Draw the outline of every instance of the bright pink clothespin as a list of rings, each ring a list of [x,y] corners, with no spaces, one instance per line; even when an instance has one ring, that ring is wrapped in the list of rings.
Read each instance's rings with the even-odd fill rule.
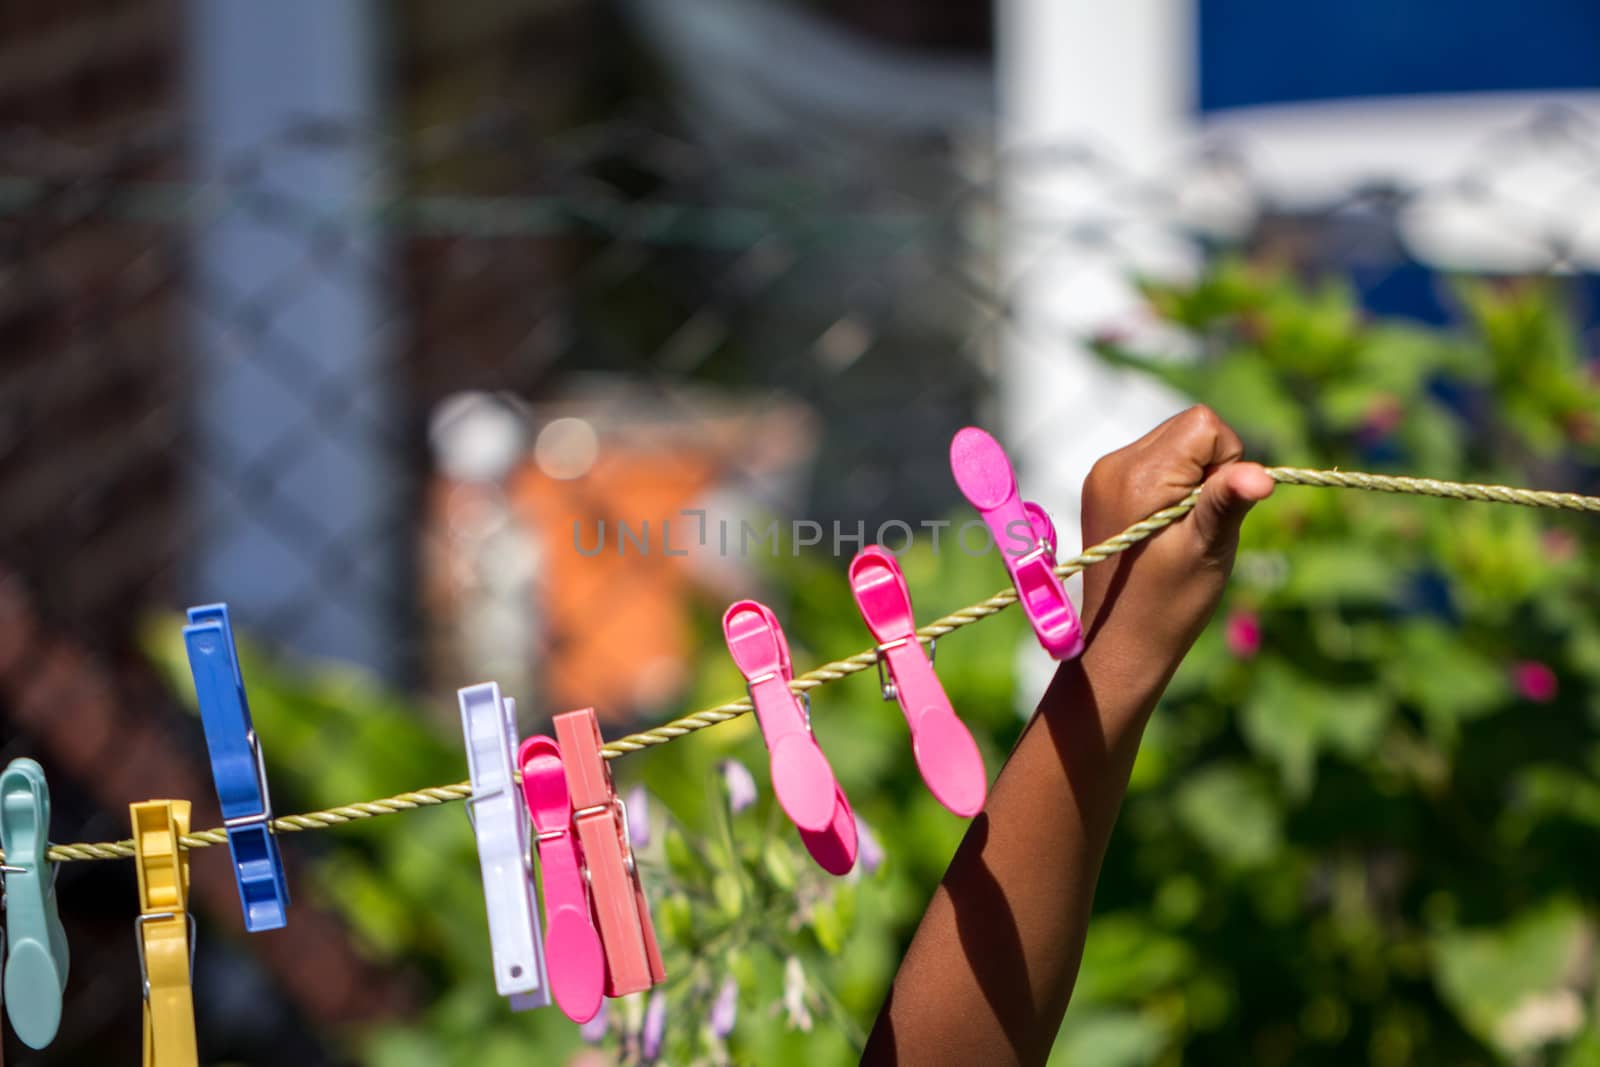
[[[522,741],[517,754],[523,797],[535,828],[546,923],[545,940],[546,970],[555,1000],[565,1015],[577,1023],[588,1022],[598,1012],[606,984],[606,962],[595,922],[585,872],[573,823],[573,811],[560,746],[548,736],[532,736]]]
[[[927,786],[940,802],[959,816],[970,817],[982,810],[986,795],[987,780],[982,758],[969,730],[958,718],[915,633],[915,622],[907,584],[895,557],[879,546],[870,546],[857,553],[849,568],[851,587],[863,618],[878,644],[880,683],[885,700],[897,698],[907,721],[917,764]],[[882,679],[886,664],[890,681]]]
[[[602,738],[593,708],[555,715],[554,726],[570,793],[573,821],[578,833],[607,970],[606,995],[616,997],[650,988],[666,978],[647,902],[627,834],[626,815],[621,799],[616,796],[609,769],[602,755]]]
[[[855,863],[858,845],[855,820],[848,802],[810,728],[809,710],[789,687],[793,674],[787,642],[775,615],[761,603],[746,599],[730,606],[722,620],[725,637],[732,659],[746,679],[749,694],[769,751],[772,787],[784,811],[796,825],[809,852],[824,869],[837,876],[848,872]]]
[[[1056,554],[1055,530],[1048,516],[1037,504],[1021,502],[1013,470],[1004,451],[991,435],[975,427],[960,429],[951,443],[951,466],[958,487],[988,525],[1019,596],[1019,600],[1041,644],[1055,659],[1070,659],[1082,653],[1084,641],[1078,615],[1054,569]]]

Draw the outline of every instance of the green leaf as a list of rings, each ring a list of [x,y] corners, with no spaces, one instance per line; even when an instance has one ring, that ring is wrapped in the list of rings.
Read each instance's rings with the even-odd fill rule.
[[[1382,693],[1371,688],[1334,685],[1299,674],[1284,662],[1275,659],[1263,663],[1241,711],[1241,730],[1254,749],[1276,762],[1288,790],[1294,795],[1305,797],[1313,783],[1316,758],[1323,750],[1331,750],[1352,758],[1368,755],[1376,748],[1391,706]]]
[[[670,873],[679,878],[690,879],[698,877],[703,870],[702,862],[683,832],[676,827],[670,827],[665,835],[664,853]]]
[[[1502,815],[1502,825],[1513,839],[1522,839],[1538,827],[1560,819],[1569,819],[1593,830],[1600,830],[1600,785],[1588,774],[1565,767],[1551,765],[1527,767],[1514,776],[1511,792],[1513,800]]]
[[[1097,915],[1088,932],[1079,977],[1074,989],[1074,1002],[1112,1001],[1136,999],[1172,986],[1187,976],[1193,968],[1193,954],[1185,942],[1160,930],[1138,913],[1127,912],[1118,914]]]
[[[1539,998],[1559,997],[1565,980],[1581,956],[1593,926],[1580,907],[1569,899],[1556,899],[1523,914],[1501,927],[1451,932],[1436,937],[1433,975],[1440,994],[1468,1030],[1508,1051],[1520,1051],[1544,1042],[1529,1040],[1535,1028],[1515,1013],[1537,1011]]]
[[[1223,764],[1204,769],[1185,782],[1176,795],[1176,810],[1180,822],[1209,851],[1225,864],[1241,868],[1259,865],[1269,861],[1278,853],[1282,843],[1282,814],[1269,786],[1258,772],[1239,764]]]
[[[1510,694],[1505,670],[1461,640],[1460,635],[1438,622],[1415,620],[1395,625],[1392,630],[1393,653],[1383,666],[1386,679],[1398,696],[1418,707],[1435,738],[1453,738],[1461,722],[1484,716],[1503,704]]]
[[[824,900],[817,903],[811,912],[810,925],[820,945],[830,955],[838,955],[844,947],[848,927],[833,900]]]
[[[1284,599],[1313,604],[1385,604],[1391,602],[1400,580],[1400,573],[1393,563],[1373,551],[1371,546],[1347,539],[1334,541],[1308,541],[1296,545],[1289,558],[1289,573],[1281,594]]]
[[[1305,409],[1286,389],[1281,378],[1264,359],[1253,353],[1239,352],[1209,366],[1198,395],[1247,440],[1281,461],[1300,462],[1308,455],[1308,429]]]
[[[797,874],[791,849],[784,843],[775,838],[768,841],[762,857],[765,871],[775,887],[784,892],[792,892],[796,884]]]
[[[1600,1067],[1600,1031],[1592,1022],[1567,1049],[1565,1054],[1559,1061],[1560,1067]]]
[[[674,893],[660,900],[655,912],[655,921],[660,926],[663,938],[667,943],[686,944],[690,943],[693,937],[693,907],[687,897],[680,893]]]
[[[712,879],[713,894],[719,909],[724,917],[731,918],[739,915],[744,906],[744,896],[737,876],[732,871],[718,871]]]
[[[1155,1062],[1170,1042],[1168,1027],[1151,1014],[1125,1010],[1119,1011],[1069,1012],[1048,1061],[1054,1067],[1144,1067]]]

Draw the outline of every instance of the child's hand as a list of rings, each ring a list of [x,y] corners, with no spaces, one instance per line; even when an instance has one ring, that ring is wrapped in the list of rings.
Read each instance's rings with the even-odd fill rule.
[[[1260,465],[1243,462],[1240,438],[1209,408],[1198,405],[1168,420],[1139,440],[1100,459],[1087,476],[1082,495],[1083,545],[1093,545],[1160,509],[1180,501],[1194,485],[1205,482],[1201,497],[1192,513],[1123,554],[1085,570],[1084,616],[1091,647],[1100,646],[1099,660],[1109,657],[1128,668],[1131,678],[1163,685],[1214,612],[1233,564],[1241,522],[1253,503],[1269,496],[1276,484]]]

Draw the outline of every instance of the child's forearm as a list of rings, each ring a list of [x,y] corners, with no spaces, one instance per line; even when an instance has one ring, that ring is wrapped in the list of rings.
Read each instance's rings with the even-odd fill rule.
[[[863,1062],[913,1064],[958,1063],[1042,1063],[1054,1039],[1078,969],[1096,881],[1146,721],[1175,663],[1141,663],[1140,649],[1121,647],[1106,633],[1093,638],[1081,659],[1063,664],[993,788],[985,813],[975,819],[923,918],[868,1045]]]
[[[1205,486],[1191,514],[1083,576],[1087,648],[1078,661],[1063,664],[958,850],[917,931],[869,1041],[863,1062],[874,1064],[1043,1064],[1075,982],[1100,866],[1148,716],[1177,666],[1217,605],[1234,557],[1240,523],[1252,504],[1271,493],[1273,481],[1261,467],[1240,462],[1242,443],[1212,412],[1198,407],[1169,420],[1137,442],[1100,460],[1086,481],[1083,496],[1084,544],[1095,544],[1181,498],[1198,483]]]

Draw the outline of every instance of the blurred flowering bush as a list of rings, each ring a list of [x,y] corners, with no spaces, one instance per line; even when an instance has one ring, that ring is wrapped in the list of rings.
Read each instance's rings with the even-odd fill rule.
[[[1151,728],[1111,853],[1082,980],[1062,1038],[1069,1063],[1431,1063],[1600,1063],[1594,955],[1600,790],[1600,622],[1594,592],[1600,541],[1592,518],[1514,508],[1286,487],[1251,517],[1226,605],[1182,668]],[[1457,290],[1464,325],[1449,331],[1365,319],[1339,284],[1307,289],[1283,275],[1230,260],[1190,287],[1149,289],[1155,307],[1201,342],[1200,359],[1175,364],[1104,345],[1106,358],[1150,373],[1214,408],[1244,436],[1249,456],[1268,463],[1385,471],[1596,492],[1598,386],[1555,283],[1474,284]]]
[[[1600,618],[1593,593],[1600,546],[1592,517],[1287,486],[1251,517],[1228,600],[1179,673],[1149,730],[1099,892],[1081,979],[1052,1062],[1080,1065],[1600,1063],[1595,962],[1600,806]],[[381,1067],[571,1061],[589,1043],[603,1062],[815,1064],[852,1062],[922,908],[964,829],[922,787],[897,707],[881,702],[870,671],[815,693],[815,729],[864,824],[861,865],[849,879],[829,879],[814,866],[769,794],[764,746],[749,717],[614,763],[667,955],[669,981],[655,993],[615,1002],[581,1033],[553,1009],[513,1016],[494,995],[472,834],[457,805],[318,833],[310,882],[319,902],[339,909],[370,950],[413,972],[430,994],[418,1017],[348,1037],[354,1054]],[[1199,339],[1199,359],[1170,363],[1105,344],[1104,355],[1216,407],[1263,462],[1376,470],[1594,491],[1600,470],[1600,393],[1556,289],[1546,284],[1475,285],[1460,292],[1465,325],[1453,331],[1366,321],[1339,285],[1307,289],[1284,276],[1228,260],[1192,286],[1149,290],[1155,308]],[[452,709],[423,710],[374,692],[350,675],[286,670],[246,651],[245,669],[280,811],[306,810],[466,776]],[[1021,726],[1012,674],[1023,622],[1009,612],[950,639],[937,665],[994,773]],[[767,577],[800,668],[868,645],[838,560],[798,558]],[[982,598],[1004,583],[995,561],[917,549],[901,559],[923,619]],[[742,691],[707,604],[687,711]],[[188,692],[177,627],[166,622],[152,643]]]

